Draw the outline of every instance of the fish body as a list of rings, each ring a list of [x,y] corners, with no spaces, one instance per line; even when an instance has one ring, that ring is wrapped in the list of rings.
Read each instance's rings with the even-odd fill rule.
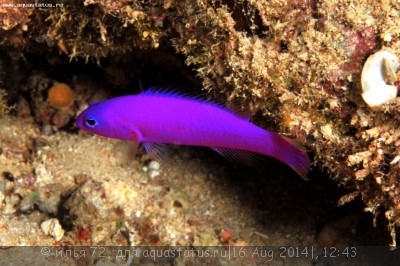
[[[299,146],[295,145],[285,137],[276,133],[265,130],[251,123],[246,119],[237,115],[232,111],[217,104],[204,100],[184,97],[174,93],[157,92],[149,90],[138,95],[123,96],[92,104],[77,117],[76,124],[81,129],[102,136],[144,143],[145,147],[148,152],[155,149],[157,144],[173,144],[211,147],[222,155],[232,158],[243,160],[250,158],[250,153],[266,155],[278,159],[289,166],[305,179],[309,168],[309,160],[307,155]]]

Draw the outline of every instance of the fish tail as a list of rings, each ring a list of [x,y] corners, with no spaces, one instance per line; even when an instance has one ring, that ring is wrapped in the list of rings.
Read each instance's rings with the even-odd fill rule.
[[[274,148],[274,157],[291,167],[294,171],[304,179],[308,180],[307,176],[310,166],[310,162],[309,158],[307,154],[301,146],[295,143],[289,139],[281,135],[276,133],[272,133],[272,141]]]

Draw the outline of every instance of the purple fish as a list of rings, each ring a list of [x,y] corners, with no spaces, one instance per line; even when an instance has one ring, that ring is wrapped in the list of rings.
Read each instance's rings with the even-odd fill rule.
[[[78,116],[76,122],[78,127],[83,130],[106,137],[133,141],[143,143],[146,150],[149,154],[162,159],[163,153],[161,144],[174,144],[210,147],[227,158],[245,161],[250,161],[257,154],[266,155],[275,158],[288,165],[302,177],[306,179],[310,163],[307,155],[299,146],[294,144],[287,138],[279,134],[265,130],[249,122],[249,120],[239,116],[232,111],[209,101],[185,97],[175,93],[148,90],[138,95],[123,96],[92,104]]]

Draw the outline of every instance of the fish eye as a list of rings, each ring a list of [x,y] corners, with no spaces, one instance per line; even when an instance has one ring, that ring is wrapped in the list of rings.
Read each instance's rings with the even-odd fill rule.
[[[91,128],[93,128],[97,127],[99,123],[98,122],[96,119],[92,118],[86,118],[86,120],[85,121],[87,126]]]

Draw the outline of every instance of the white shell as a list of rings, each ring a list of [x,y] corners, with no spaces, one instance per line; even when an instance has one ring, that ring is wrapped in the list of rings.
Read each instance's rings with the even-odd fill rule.
[[[364,100],[368,105],[372,107],[381,105],[386,103],[395,99],[397,95],[397,87],[393,85],[387,84],[387,82],[390,82],[392,78],[392,73],[397,73],[400,67],[400,60],[394,53],[385,50],[381,50],[371,55],[367,60],[364,65],[361,76],[362,96]]]

